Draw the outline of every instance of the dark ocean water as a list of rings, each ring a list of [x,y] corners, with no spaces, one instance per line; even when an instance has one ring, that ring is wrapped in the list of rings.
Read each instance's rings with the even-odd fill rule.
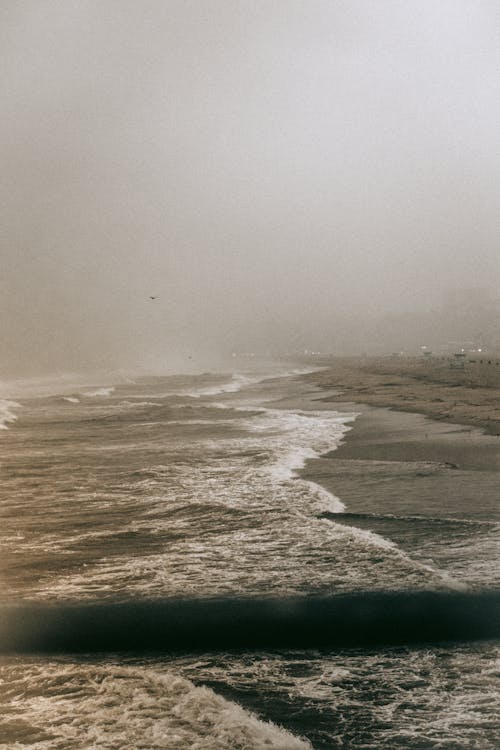
[[[0,498],[1,583],[3,603],[20,602],[58,605],[131,602],[169,598],[268,597],[326,596],[357,591],[415,590],[462,591],[472,584],[466,574],[477,544],[477,525],[462,518],[457,541],[461,565],[448,564],[450,557],[418,553],[418,547],[437,546],[421,519],[403,518],[401,529],[410,527],[421,541],[412,549],[362,521],[333,494],[299,475],[306,462],[336,448],[357,415],[334,412],[297,374],[269,369],[242,374],[157,377],[109,386],[100,385],[2,402],[4,431],[0,434],[1,475]],[[328,651],[288,651],[141,656],[133,652],[116,655],[3,656],[0,663],[0,748],[306,748],[498,748],[499,648],[491,643],[426,648]],[[484,554],[477,572],[483,586],[496,580]]]

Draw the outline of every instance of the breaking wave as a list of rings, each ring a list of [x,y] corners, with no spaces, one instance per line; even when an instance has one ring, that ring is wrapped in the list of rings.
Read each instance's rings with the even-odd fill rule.
[[[88,391],[83,392],[82,395],[89,398],[100,397],[107,397],[111,395],[115,391],[115,387],[102,387],[94,390]]]
[[[123,667],[115,664],[97,665],[48,663],[41,665],[7,665],[0,672],[9,683],[9,693],[0,702],[4,718],[22,709],[22,722],[8,721],[3,732],[3,747],[20,748],[33,745],[35,739],[38,750],[65,750],[69,747],[154,748],[171,750],[312,750],[310,743],[291,734],[273,723],[263,721],[237,704],[226,700],[207,687],[194,685],[191,681],[172,673],[150,668]]]
[[[8,430],[8,424],[12,423],[17,420],[17,416],[14,410],[22,407],[20,404],[14,401],[8,400],[0,400],[0,430]]]

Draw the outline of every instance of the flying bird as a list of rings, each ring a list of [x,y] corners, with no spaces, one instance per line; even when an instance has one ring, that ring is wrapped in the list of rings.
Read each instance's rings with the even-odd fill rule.
[[[153,300],[157,299],[157,296],[150,296],[149,299]]]

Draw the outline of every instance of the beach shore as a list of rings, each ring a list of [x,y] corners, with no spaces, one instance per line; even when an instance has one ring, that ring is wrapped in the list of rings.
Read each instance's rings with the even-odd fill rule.
[[[317,362],[325,368],[307,376],[310,381],[322,387],[335,390],[326,397],[328,401],[341,403],[347,401],[423,414],[439,420],[478,427],[491,435],[500,435],[500,365],[496,358],[473,359],[465,361],[463,369],[453,367],[449,358],[406,358],[400,357],[368,358],[358,357],[354,358],[332,358]]]
[[[498,407],[493,403],[499,392],[494,385],[470,386],[463,382],[464,373],[446,372],[443,368],[433,373],[416,363],[396,364],[379,360],[337,360],[327,369],[305,377],[330,391],[321,400],[332,404],[341,412],[354,412],[359,414],[337,450],[318,459],[308,461],[303,473],[304,477],[321,485],[345,504],[345,513],[324,513],[327,519],[375,533],[397,544],[399,548],[422,563],[447,572],[453,580],[475,588],[500,584],[492,570],[500,568],[498,529],[500,518],[499,486],[500,450]],[[486,416],[488,402],[497,410]]]

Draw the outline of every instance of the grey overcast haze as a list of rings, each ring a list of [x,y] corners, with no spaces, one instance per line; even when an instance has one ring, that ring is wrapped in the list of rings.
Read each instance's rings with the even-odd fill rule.
[[[426,316],[446,316],[446,301],[464,289],[493,311],[478,323],[493,338],[500,283],[500,4],[489,0],[370,1],[224,0],[190,1],[4,0],[0,7],[2,202],[0,301],[1,321],[0,378],[118,368],[180,369],[188,362],[212,362],[236,350],[281,353],[315,347],[333,352],[355,352],[376,335],[384,347],[384,327],[402,315],[411,331],[427,333]],[[404,346],[404,329],[385,346]],[[443,337],[461,333],[443,326]]]

